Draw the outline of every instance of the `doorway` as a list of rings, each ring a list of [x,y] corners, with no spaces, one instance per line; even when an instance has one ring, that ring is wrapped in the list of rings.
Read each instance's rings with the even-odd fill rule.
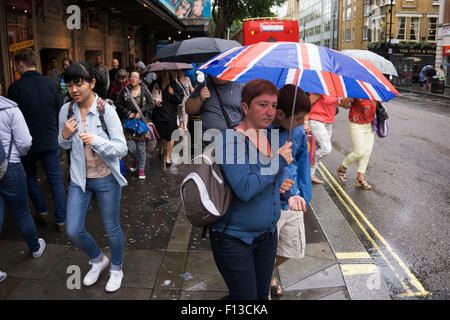
[[[57,61],[57,65],[56,67],[59,73],[63,72],[62,65],[62,61],[65,57],[69,57],[69,51],[70,50],[66,49],[44,48],[40,50],[40,56],[42,72],[43,75],[47,75],[49,70],[51,69],[51,60],[55,58]]]
[[[92,66],[95,66],[96,62],[96,58],[99,54],[100,55],[104,58],[102,51],[94,50],[89,50],[85,51],[85,62]]]

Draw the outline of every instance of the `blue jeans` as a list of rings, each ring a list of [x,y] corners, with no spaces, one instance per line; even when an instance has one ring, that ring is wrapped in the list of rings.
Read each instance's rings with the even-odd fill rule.
[[[221,233],[210,229],[211,247],[216,264],[228,287],[229,291],[229,295],[223,299],[230,300],[267,300],[269,292],[271,279],[274,265],[277,246],[277,233],[266,233],[255,239],[251,246],[237,238],[225,234],[221,238]]]
[[[9,210],[9,211],[16,221],[20,233],[27,243],[28,246],[32,252],[39,250],[40,246],[38,242],[38,237],[35,224],[28,206],[28,200],[26,180],[26,176],[23,167],[21,163],[9,163],[5,175],[0,181],[0,230],[1,230],[4,214],[4,209],[5,203]]]
[[[36,177],[37,169],[36,162],[40,159],[44,168],[53,196],[53,200],[55,220],[56,224],[63,224],[66,220],[66,195],[63,183],[60,162],[60,151],[58,146],[57,150],[35,153],[29,153],[21,159],[25,169],[27,178],[28,192],[36,211],[40,214],[49,212],[45,203],[45,199],[41,191]]]
[[[122,188],[118,183],[112,174],[102,178],[86,179],[86,193],[80,187],[71,182],[69,188],[67,207],[67,220],[66,229],[68,237],[93,260],[103,254],[92,236],[85,229],[86,215],[93,196],[96,196],[101,213],[105,230],[109,239],[109,246],[111,250],[111,261],[113,270],[120,270],[122,266],[124,247],[124,238],[119,221],[121,192]]]

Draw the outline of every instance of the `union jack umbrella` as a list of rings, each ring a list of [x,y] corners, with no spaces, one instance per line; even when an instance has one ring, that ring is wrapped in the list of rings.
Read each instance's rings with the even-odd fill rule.
[[[367,99],[381,101],[388,101],[400,94],[377,68],[367,61],[356,58],[328,48],[307,43],[283,42],[260,42],[249,46],[232,48],[218,55],[198,68],[202,71],[220,79],[241,82],[245,83],[253,79],[265,79],[271,81],[279,88],[286,84],[296,84],[306,92],[322,94],[331,96]]]

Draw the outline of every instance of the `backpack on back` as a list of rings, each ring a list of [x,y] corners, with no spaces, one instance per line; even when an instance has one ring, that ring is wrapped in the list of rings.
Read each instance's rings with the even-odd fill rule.
[[[7,168],[10,156],[13,143],[13,136],[11,131],[11,140],[10,142],[8,154],[6,154],[4,148],[3,144],[0,139],[0,180],[3,178],[7,170]]]
[[[181,184],[180,190],[182,202],[185,208],[186,217],[194,227],[205,227],[222,217],[226,213],[230,206],[233,198],[233,194],[231,189],[224,179],[223,175],[217,163],[212,159],[205,155],[200,155],[192,160],[202,157],[204,160],[202,164],[191,164],[192,170],[185,178]]]

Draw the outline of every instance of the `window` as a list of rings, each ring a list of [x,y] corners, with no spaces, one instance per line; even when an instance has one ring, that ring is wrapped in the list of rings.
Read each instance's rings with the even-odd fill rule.
[[[349,20],[351,20],[351,7],[348,7],[346,10],[346,18],[347,22]]]
[[[419,18],[411,17],[410,32],[410,39],[411,41],[415,41],[419,40],[419,23],[420,19]]]
[[[362,32],[362,39],[363,41],[368,40],[368,29],[365,25],[365,27],[363,27]]]
[[[428,26],[429,32],[428,37],[428,41],[436,41],[437,22],[437,18],[429,18],[429,28]]]
[[[363,7],[363,17],[365,17],[369,16],[371,12],[370,10],[371,6],[368,0],[364,0]]]
[[[397,39],[404,40],[405,40],[405,30],[406,18],[404,17],[398,17],[398,24]]]
[[[351,38],[351,34],[350,29],[345,29],[345,41],[348,42],[349,42]]]
[[[317,35],[321,33],[321,25],[317,25],[319,26],[315,26],[314,29],[314,35]]]

